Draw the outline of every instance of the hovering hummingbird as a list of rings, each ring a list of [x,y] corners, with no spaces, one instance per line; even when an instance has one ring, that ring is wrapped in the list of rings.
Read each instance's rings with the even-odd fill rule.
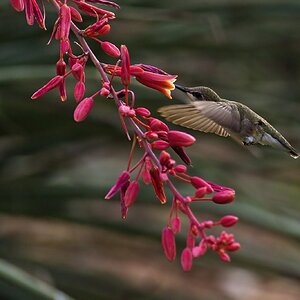
[[[247,146],[256,144],[267,145],[288,152],[294,159],[298,158],[299,154],[279,132],[263,118],[249,108],[244,104],[234,101],[223,99],[211,89],[203,86],[195,87],[187,87],[175,85],[176,88],[184,92],[188,97],[189,103],[185,104],[173,105],[162,107],[157,111],[169,121],[182,126],[196,130],[205,132],[214,133],[220,136],[226,137],[230,136],[235,140]]]

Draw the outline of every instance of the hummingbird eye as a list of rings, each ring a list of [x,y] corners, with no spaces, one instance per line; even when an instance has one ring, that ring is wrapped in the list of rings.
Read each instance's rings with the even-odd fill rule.
[[[192,92],[192,95],[196,98],[200,100],[204,100],[204,97],[202,93],[198,91],[194,91],[196,92]]]

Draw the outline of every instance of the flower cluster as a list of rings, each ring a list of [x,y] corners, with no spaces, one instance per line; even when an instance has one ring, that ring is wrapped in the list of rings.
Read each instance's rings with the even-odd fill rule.
[[[170,262],[176,258],[176,249],[175,236],[181,232],[181,218],[185,215],[189,223],[185,248],[181,251],[181,264],[184,271],[189,271],[192,266],[193,259],[200,257],[208,250],[215,251],[223,261],[227,262],[231,260],[228,253],[240,249],[240,244],[236,242],[233,235],[222,230],[219,236],[209,235],[205,231],[217,226],[226,227],[232,227],[238,220],[236,216],[227,215],[216,221],[208,220],[199,221],[193,212],[191,206],[194,202],[209,201],[219,205],[233,202],[236,193],[231,188],[223,187],[197,176],[190,176],[187,171],[191,161],[186,152],[186,148],[192,146],[196,141],[194,137],[182,131],[170,130],[166,124],[153,116],[147,108],[136,106],[135,94],[131,87],[132,78],[147,87],[157,90],[171,99],[171,91],[175,88],[174,83],[177,77],[153,66],[140,63],[136,64],[131,64],[129,52],[125,44],[118,47],[110,42],[102,39],[109,34],[111,27],[110,22],[115,19],[115,12],[98,7],[104,5],[116,9],[120,8],[116,3],[106,0],[48,0],[57,9],[58,15],[49,42],[55,39],[59,42],[59,56],[56,65],[56,74],[43,86],[32,95],[31,99],[37,99],[53,89],[57,89],[62,101],[67,100],[66,81],[67,77],[73,77],[76,82],[74,86],[74,98],[77,104],[74,113],[74,120],[81,123],[90,113],[96,100],[106,98],[112,100],[116,104],[121,123],[128,139],[132,141],[132,145],[127,166],[104,198],[109,199],[119,194],[122,219],[126,217],[129,209],[137,199],[141,182],[147,185],[152,185],[155,195],[162,205],[168,201],[165,191],[168,187],[172,194],[172,202],[170,214],[166,227],[162,230],[162,244],[165,255]],[[25,11],[27,23],[32,26],[35,20],[41,28],[45,29],[45,12],[42,13],[36,0],[10,0],[13,7],[18,12]],[[85,67],[89,60],[94,64],[100,75],[99,86],[92,95],[85,95]],[[88,38],[98,42],[103,54],[116,58],[116,65],[109,64],[99,61],[87,42]],[[190,186],[193,191],[190,195],[182,195],[175,185],[178,180]],[[88,27],[80,29],[74,24],[82,22],[85,15],[94,20]],[[75,55],[70,42],[71,33],[77,38],[76,47],[81,48],[81,54]],[[115,77],[120,77],[122,88],[118,91],[114,89],[112,82]],[[142,153],[138,161],[134,163],[133,155],[136,148],[142,149]],[[184,163],[177,163],[173,157],[175,153]]]

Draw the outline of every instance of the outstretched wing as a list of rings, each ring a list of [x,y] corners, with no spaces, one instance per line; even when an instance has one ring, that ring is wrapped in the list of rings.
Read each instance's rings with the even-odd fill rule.
[[[224,102],[202,101],[197,101],[190,104],[175,105],[167,106],[161,108],[157,111],[169,121],[182,126],[196,130],[206,132],[214,133],[220,136],[224,136],[225,137],[230,136],[229,131],[238,132],[240,128],[240,115],[236,106],[230,103]]]

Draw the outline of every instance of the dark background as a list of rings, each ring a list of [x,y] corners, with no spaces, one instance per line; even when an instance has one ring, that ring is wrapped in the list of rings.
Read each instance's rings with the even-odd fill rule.
[[[182,272],[178,258],[172,265],[165,259],[160,245],[160,233],[168,218],[169,204],[161,206],[153,194],[151,187],[143,187],[137,202],[130,210],[126,221],[121,221],[118,200],[104,201],[103,197],[127,163],[130,146],[122,131],[115,106],[110,101],[99,99],[89,118],[81,124],[75,124],[72,118],[75,103],[72,97],[73,81],[69,81],[69,101],[61,104],[55,91],[36,101],[30,100],[30,95],[54,75],[58,52],[57,41],[46,47],[55,16],[54,11],[47,13],[47,32],[26,25],[24,15],[15,13],[6,1],[1,1],[0,10],[0,257],[75,298],[83,300],[114,299],[244,299],[275,299],[295,300],[300,298],[300,230],[300,184],[299,160],[294,160],[286,154],[265,147],[254,156],[231,140],[208,134],[195,133],[198,143],[188,150],[194,164],[191,173],[236,189],[237,195],[235,203],[226,206],[198,205],[194,208],[200,218],[216,219],[225,214],[237,214],[241,221],[231,230],[243,247],[232,255],[232,264],[223,264],[213,253],[196,260],[190,273]],[[119,45],[126,44],[130,51],[132,63],[142,62],[158,66],[172,74],[179,74],[178,83],[186,85],[205,85],[213,88],[224,98],[241,101],[263,116],[280,131],[299,151],[300,147],[300,58],[300,1],[253,0],[175,1],[168,0],[152,1],[122,1],[108,39]],[[13,279],[7,280],[8,267],[0,262],[0,299],[58,299],[39,296]],[[172,103],[161,94],[133,83],[138,103],[152,109],[155,115],[156,108]],[[90,94],[99,88],[99,77],[90,64],[86,75]],[[178,239],[179,250],[184,247],[185,231]],[[100,60],[109,61],[100,51],[96,51]],[[183,95],[175,91],[173,104]]]

